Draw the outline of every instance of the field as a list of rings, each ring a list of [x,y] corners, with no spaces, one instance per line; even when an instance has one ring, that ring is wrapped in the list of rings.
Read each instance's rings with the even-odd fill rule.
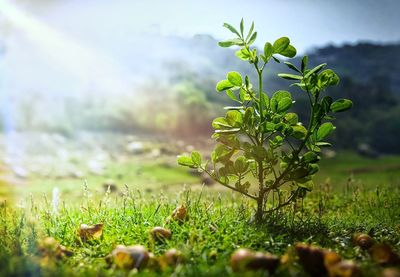
[[[378,243],[385,243],[391,246],[396,252],[400,252],[400,157],[388,156],[372,159],[361,157],[352,152],[341,152],[321,162],[321,171],[316,179],[316,187],[304,200],[273,214],[262,224],[256,224],[253,219],[254,203],[217,185],[202,185],[202,177],[177,166],[175,160],[176,154],[193,146],[180,143],[166,145],[162,142],[143,139],[114,137],[112,147],[97,137],[93,139],[98,145],[86,148],[74,145],[67,139],[55,144],[54,149],[46,149],[47,153],[56,153],[55,149],[68,149],[65,160],[54,154],[52,159],[37,155],[21,156],[17,166],[12,167],[7,159],[1,167],[2,175],[0,186],[0,276],[130,276],[134,274],[141,276],[192,276],[243,275],[232,271],[230,256],[238,247],[271,253],[280,257],[280,263],[274,275],[279,276],[307,276],[295,253],[294,245],[299,242],[309,243],[335,251],[345,259],[355,261],[364,276],[378,276],[387,265],[382,266],[366,251],[355,245],[352,239],[355,233],[367,233]],[[105,259],[117,245],[134,245],[141,244],[159,260],[138,271],[118,269],[114,264],[108,264]],[[98,238],[87,240],[77,235],[81,224],[100,224],[104,226]],[[172,233],[171,239],[158,241],[153,239],[149,233],[155,225],[170,229]],[[43,246],[45,237],[52,237],[73,253],[63,254]],[[178,205],[185,205],[189,217],[182,222],[171,220],[171,214]],[[173,247],[180,252],[178,259],[169,263],[163,254]],[[27,154],[42,146],[33,135],[30,141],[34,146],[26,146]],[[47,161],[48,172],[42,172],[33,166]],[[266,276],[265,270],[245,273],[251,276]],[[57,168],[70,168],[61,173]]]

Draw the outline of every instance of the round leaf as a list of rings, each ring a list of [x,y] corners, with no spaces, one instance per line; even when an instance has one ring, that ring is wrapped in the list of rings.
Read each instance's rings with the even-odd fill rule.
[[[193,151],[191,154],[191,158],[193,162],[196,166],[200,166],[202,161],[202,159],[201,154],[197,151]]]
[[[282,55],[286,57],[292,58],[296,55],[297,51],[295,47],[291,45],[289,45],[286,49],[279,53]]]
[[[177,159],[178,164],[183,166],[187,166],[192,168],[196,166],[195,165],[191,157],[185,156],[178,156]]]
[[[242,82],[242,78],[241,76],[238,72],[232,71],[227,74],[227,78],[229,82],[235,86],[241,86],[243,81]]]
[[[300,125],[295,125],[297,126],[293,126],[293,131],[292,136],[298,139],[303,139],[307,134],[307,130],[304,126]]]
[[[216,86],[216,90],[219,92],[229,89],[235,86],[229,81],[227,80],[222,80],[218,82]]]
[[[317,138],[316,136],[317,141],[323,140],[325,138],[331,134],[335,129],[336,128],[332,123],[328,122],[327,123],[323,123],[319,128],[317,132]]]
[[[331,110],[334,112],[342,112],[347,110],[351,108],[353,105],[352,101],[347,99],[340,99],[331,104]]]
[[[296,125],[298,122],[298,115],[295,113],[287,113],[284,118],[285,118],[286,121],[291,125]]]
[[[280,54],[282,52],[289,46],[290,42],[289,38],[285,37],[281,37],[274,42],[273,47],[274,53]]]
[[[288,110],[291,106],[292,105],[292,101],[291,98],[287,97],[283,97],[285,98],[280,99],[278,103],[277,110],[278,113]]]

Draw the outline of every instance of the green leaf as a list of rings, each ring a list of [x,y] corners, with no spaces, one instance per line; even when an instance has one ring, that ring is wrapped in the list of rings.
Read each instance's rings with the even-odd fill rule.
[[[303,76],[295,75],[293,74],[279,73],[278,76],[284,79],[291,80],[302,80],[303,78]]]
[[[241,49],[235,52],[235,55],[240,59],[246,61],[249,59],[250,55],[250,54],[247,49],[243,48],[244,49]]]
[[[246,40],[247,41],[252,34],[254,29],[254,21],[253,21],[249,31],[247,35]]]
[[[232,84],[239,87],[241,86],[243,81],[241,76],[238,72],[232,71],[227,74],[227,80]]]
[[[228,123],[224,117],[217,117],[219,118],[215,118],[212,123],[212,127],[215,129],[228,128],[232,128],[232,126],[228,124]]]
[[[215,130],[215,133],[220,134],[235,134],[237,133],[242,129],[238,128],[233,128],[231,129],[223,129]]]
[[[353,105],[352,101],[347,99],[340,99],[331,104],[331,110],[334,112],[342,112],[347,110],[351,108]]]
[[[256,146],[252,146],[252,153],[253,157],[257,160],[262,160],[266,158],[268,154],[266,149],[262,146],[258,146],[258,145]]]
[[[226,120],[228,123],[229,124],[234,127],[240,127],[243,121],[243,117],[242,113],[236,110],[229,110],[226,114]]]
[[[234,45],[239,46],[243,46],[244,44],[242,40],[240,39],[232,39],[224,41],[218,43],[219,46],[222,47],[229,47]]]
[[[267,132],[271,132],[275,130],[275,124],[272,122],[266,122],[265,125],[265,131]]]
[[[298,122],[298,115],[295,113],[287,113],[284,117],[287,122],[291,125],[296,125]]]
[[[290,92],[283,90],[280,90],[276,91],[273,95],[271,99],[274,99],[279,102],[279,100],[283,99],[283,98],[287,97],[291,99],[292,98]]]
[[[274,53],[280,54],[289,46],[290,42],[289,38],[285,37],[281,37],[274,42],[273,47]]]
[[[301,183],[297,183],[298,187],[302,188],[308,191],[311,191],[313,188],[314,184],[312,180],[308,180],[307,182]]]
[[[295,55],[296,57],[297,52],[296,48],[294,46],[290,45],[286,48],[286,49],[281,52],[280,54],[286,57],[293,58]]]
[[[222,80],[218,82],[216,86],[216,90],[219,92],[229,89],[233,88],[234,86],[230,81],[226,80]]]
[[[327,142],[316,142],[316,145],[322,147],[327,147],[332,146],[332,144]]]
[[[197,151],[193,151],[191,154],[191,158],[193,162],[196,166],[201,166],[202,160],[201,154]]]
[[[307,130],[304,126],[300,125],[295,125],[297,126],[293,126],[293,131],[292,135],[295,139],[296,138],[300,140],[305,138],[307,134]]]
[[[234,166],[236,173],[241,174],[247,171],[249,164],[246,158],[242,156],[237,158],[234,164]]]
[[[301,71],[303,72],[307,69],[308,61],[308,56],[304,56],[302,59],[301,66]]]
[[[243,117],[243,121],[245,125],[250,125],[252,124],[253,114],[253,109],[252,107],[248,107],[245,112],[245,113]]]
[[[319,160],[319,156],[315,153],[310,151],[310,152],[305,153],[302,158],[302,161],[307,162],[305,163],[315,162]]]
[[[274,93],[270,101],[270,107],[273,112],[275,112],[279,110],[279,102],[284,98],[289,98],[291,102],[291,95],[288,91],[280,90]],[[287,100],[284,101],[286,102],[282,102],[280,108],[282,108],[286,105],[288,105]],[[291,104],[290,102],[290,106]]]
[[[336,128],[332,123],[328,122],[327,123],[323,123],[319,128],[317,132],[316,139],[318,141],[322,140],[331,134],[335,129]]]
[[[294,180],[298,180],[303,178],[307,176],[308,174],[308,169],[307,169],[303,167],[298,167],[300,168],[297,168],[291,172],[291,178]]]
[[[223,26],[224,27],[231,31],[233,33],[239,36],[237,37],[240,37],[240,35],[238,31],[231,25],[227,23],[224,23]]]
[[[257,32],[254,32],[248,41],[247,44],[250,45],[256,40],[257,36]]]
[[[244,21],[242,17],[240,24],[240,29],[241,37],[245,36],[244,35]]]
[[[230,149],[226,146],[222,144],[218,144],[220,145],[217,145],[211,155],[211,158],[214,163],[217,162],[226,162],[230,159],[234,152],[234,151]]]
[[[177,157],[177,161],[179,165],[186,166],[193,168],[195,167],[195,165],[191,157],[187,156],[184,156],[182,155]]]
[[[237,138],[235,134],[218,134],[219,136],[216,140],[221,143],[226,145],[232,148],[233,149],[239,149],[240,147],[240,142]]]
[[[284,62],[285,66],[286,65],[291,69],[299,73],[301,73],[301,72],[296,66],[289,62]]]
[[[304,76],[305,79],[309,77],[314,73],[316,73],[322,69],[328,64],[324,63],[322,64],[321,64],[315,67],[306,73]]]
[[[272,43],[266,42],[264,46],[264,56],[268,59],[270,59],[272,57],[273,53],[273,46],[270,44]]]
[[[285,98],[280,99],[278,103],[277,110],[278,113],[288,110],[291,107],[292,103],[292,99],[288,97],[283,97]]]
[[[252,98],[250,94],[248,93],[247,92],[247,91],[242,88],[241,87],[239,97],[242,102],[246,101],[250,101]]]
[[[269,96],[265,93],[263,92],[260,96],[261,104],[263,105],[263,109],[265,108],[269,108],[270,104]]]
[[[226,95],[231,99],[234,101],[239,102],[240,102],[237,97],[232,90],[228,89],[226,91]]]
[[[318,77],[319,79],[319,85],[321,88],[325,88],[325,87],[338,85],[340,80],[336,73],[332,70],[330,69],[328,69],[321,72]]]
[[[227,106],[223,108],[226,110],[243,110],[246,108],[243,106]]]
[[[309,168],[308,175],[312,175],[318,172],[319,170],[319,168],[318,164],[312,163],[313,164],[309,164]]]
[[[280,60],[274,56],[272,56],[273,60],[277,63],[280,63]]]

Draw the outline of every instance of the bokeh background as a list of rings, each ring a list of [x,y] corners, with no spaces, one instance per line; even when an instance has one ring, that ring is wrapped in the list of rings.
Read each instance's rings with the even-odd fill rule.
[[[345,180],[353,171],[347,169],[358,162],[364,166],[355,173],[363,174],[372,173],[370,180],[379,180],[379,171],[390,171],[389,182],[399,182],[398,158],[382,162],[359,160],[358,155],[372,159],[400,154],[400,16],[400,2],[393,0],[374,1],[370,0],[332,1],[300,0],[207,1],[57,0],[0,0],[0,197],[7,197],[27,190],[41,192],[56,186],[64,189],[65,193],[72,192],[87,179],[91,183],[120,186],[125,183],[166,185],[199,182],[196,176],[175,167],[174,157],[181,152],[191,150],[193,145],[207,148],[211,131],[210,120],[224,111],[220,107],[230,102],[215,91],[215,84],[229,71],[235,70],[254,78],[250,66],[234,57],[234,49],[220,49],[216,42],[230,37],[230,32],[221,27],[224,21],[237,26],[243,16],[248,27],[253,19],[259,35],[255,45],[262,48],[265,41],[273,41],[282,36],[288,36],[298,51],[298,57],[307,54],[312,65],[325,62],[341,76],[341,84],[329,92],[334,98],[350,98],[354,103],[354,109],[338,117],[337,128],[331,141],[336,146],[326,154],[331,157],[343,152],[339,177]],[[264,86],[268,92],[287,87],[289,83],[276,77],[277,72],[288,72],[281,64],[271,64]],[[307,121],[306,102],[302,94],[293,89],[297,112]]]

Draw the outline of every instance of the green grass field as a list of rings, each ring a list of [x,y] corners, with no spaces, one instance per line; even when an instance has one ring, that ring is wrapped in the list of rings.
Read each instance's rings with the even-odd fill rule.
[[[231,254],[237,249],[242,247],[274,254],[283,258],[274,276],[307,276],[293,250],[293,245],[298,242],[311,243],[338,252],[343,258],[355,261],[364,276],[378,276],[385,267],[377,264],[368,253],[353,244],[352,235],[358,232],[369,233],[375,241],[390,244],[396,252],[400,252],[400,157],[383,157],[376,160],[366,159],[351,153],[340,153],[334,158],[324,160],[321,164],[321,171],[316,179],[316,187],[304,200],[271,215],[264,224],[258,225],[252,221],[254,203],[217,185],[201,187],[199,178],[174,165],[172,160],[138,159],[134,158],[110,165],[103,176],[87,176],[85,185],[82,179],[66,179],[31,177],[29,183],[11,187],[4,184],[0,186],[3,197],[9,199],[2,202],[0,209],[0,276],[130,276],[134,274],[141,276],[203,276],[232,275],[243,276],[243,273],[234,273],[229,262]],[[139,270],[124,270],[107,264],[105,258],[118,244],[127,245],[142,245],[159,259],[168,249],[177,248],[182,254],[181,261],[176,265],[158,267],[149,266]],[[38,251],[38,243],[49,235],[73,252],[72,256],[58,259],[52,255],[44,255]],[[80,225],[103,223],[104,228],[100,238],[84,242],[78,239],[77,233]],[[148,233],[154,226],[163,226],[173,232],[170,240],[155,242]],[[182,224],[174,221],[167,221],[175,207],[182,204],[187,207],[189,219]],[[103,183],[112,178],[118,186],[118,192],[110,193],[104,191]],[[61,190],[57,213],[53,205],[51,192],[56,185]],[[267,272],[246,272],[249,276],[266,276]]]

